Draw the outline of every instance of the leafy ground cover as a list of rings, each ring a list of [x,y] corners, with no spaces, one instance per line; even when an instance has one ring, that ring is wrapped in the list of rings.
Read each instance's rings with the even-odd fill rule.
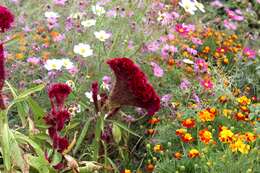
[[[260,109],[259,99],[260,69],[259,63],[260,51],[260,0],[208,1],[184,0],[11,0],[0,0],[0,154],[0,172],[47,173],[57,172],[142,173],[150,172],[159,173],[224,173],[257,173],[260,169],[259,159]]]

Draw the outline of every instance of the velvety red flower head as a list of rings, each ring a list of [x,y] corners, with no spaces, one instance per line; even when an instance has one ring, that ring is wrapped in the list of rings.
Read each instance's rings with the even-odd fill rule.
[[[10,10],[5,7],[0,5],[0,32],[4,32],[10,28],[12,23],[13,23],[14,19],[14,15],[10,12]]]
[[[3,44],[0,44],[0,108],[3,109],[5,108],[4,101],[2,95],[2,89],[4,85],[5,79],[5,72],[4,67],[5,69],[4,62],[4,53]]]
[[[69,86],[65,83],[55,83],[57,84],[52,84],[49,89],[48,91],[49,99],[50,97],[52,104],[53,102],[54,97],[56,99],[56,103],[59,105],[63,105],[65,100],[72,91],[71,87]]]
[[[152,115],[160,109],[160,99],[150,83],[148,81],[146,76],[136,64],[131,60],[127,58],[114,58],[107,61],[107,63],[114,72],[116,79],[112,90],[109,97],[109,102],[112,106],[119,107],[123,105],[126,105],[140,107],[146,109],[148,113],[148,115]]]

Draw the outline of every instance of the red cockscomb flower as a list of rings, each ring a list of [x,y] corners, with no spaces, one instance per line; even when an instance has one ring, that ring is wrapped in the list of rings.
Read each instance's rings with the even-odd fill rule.
[[[48,91],[49,98],[51,102],[51,106],[52,106],[51,110],[44,118],[45,121],[47,125],[49,125],[48,131],[49,135],[53,142],[53,148],[57,150],[58,152],[62,152],[69,146],[69,142],[68,141],[65,137],[60,137],[59,133],[64,127],[65,123],[70,120],[70,114],[64,106],[65,99],[66,99],[71,92],[72,91],[70,87],[66,84],[62,83],[57,83],[52,85],[51,85]]]
[[[98,82],[96,81],[95,80],[92,84],[92,96],[94,103],[96,112],[100,111],[99,110],[98,101]]]
[[[0,32],[4,32],[10,28],[12,23],[13,23],[14,19],[14,17],[12,13],[7,8],[0,5]]]
[[[4,57],[4,53],[3,44],[0,44],[0,109],[4,109],[5,107],[3,98],[2,93],[2,89],[4,85],[5,79],[4,60],[5,62]]]
[[[54,100],[53,100],[55,97],[56,103],[59,105],[57,106],[63,105],[65,100],[72,91],[71,86],[70,88],[67,84],[63,83],[58,83],[51,85],[48,91],[48,94],[51,101],[52,105],[54,104]]]
[[[114,72],[115,76],[116,76],[116,80],[109,98],[110,104],[113,107],[119,107],[122,105],[137,106],[146,109],[148,113],[148,115],[152,115],[160,109],[160,99],[150,83],[147,81],[147,77],[145,75],[137,65],[131,60],[127,58],[115,58],[107,61],[107,63]]]

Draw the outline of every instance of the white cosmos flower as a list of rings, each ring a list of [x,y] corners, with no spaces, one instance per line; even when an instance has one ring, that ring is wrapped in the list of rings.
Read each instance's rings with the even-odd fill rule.
[[[105,11],[104,7],[97,5],[93,6],[92,7],[92,11],[95,15],[100,16],[104,14],[105,14],[106,11]]]
[[[73,63],[70,59],[66,58],[67,59],[61,59],[62,64],[65,68],[66,69],[68,70],[73,68],[74,67]]]
[[[63,65],[62,61],[57,59],[48,59],[45,64],[44,66],[48,71],[55,70],[61,70],[61,69]]]
[[[187,64],[192,64],[190,65],[194,64],[194,62],[188,59],[183,59],[182,61]]]
[[[196,10],[197,10],[196,6],[194,2],[190,0],[181,0],[181,2],[179,2],[179,5],[183,7],[185,11],[191,14],[192,15],[194,15]]]
[[[90,27],[95,25],[96,24],[96,20],[92,19],[87,20],[83,21],[82,20],[81,25],[83,25],[85,27]]]
[[[85,96],[91,101],[89,102],[93,102],[92,92],[85,92]],[[98,95],[97,98],[99,100],[102,98]]]
[[[201,12],[205,13],[205,9],[203,4],[198,2],[198,1],[195,0],[194,3],[195,1],[195,5]]]
[[[48,18],[59,18],[60,16],[58,13],[50,11],[46,11],[48,12],[45,12],[45,17]]]
[[[87,57],[93,55],[93,51],[90,46],[90,45],[82,43],[78,43],[80,44],[74,46],[74,53],[78,54],[84,57]]]
[[[107,40],[109,38],[110,38],[111,35],[103,30],[102,30],[98,32],[94,32],[95,37],[101,41],[103,42]]]

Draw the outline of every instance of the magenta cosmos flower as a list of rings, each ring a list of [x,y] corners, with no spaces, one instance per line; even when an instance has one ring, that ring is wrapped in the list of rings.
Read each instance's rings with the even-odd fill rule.
[[[119,107],[125,105],[140,107],[146,109],[149,115],[154,115],[160,108],[160,99],[152,86],[148,81],[146,76],[136,64],[131,60],[127,58],[114,58],[107,61],[110,67],[114,72],[116,79],[111,93],[109,97],[109,102],[112,107]]]
[[[14,19],[14,17],[12,13],[5,7],[0,5],[0,32],[5,32],[10,28],[12,23],[13,23]]]
[[[250,47],[246,47],[243,49],[243,53],[250,59],[254,59],[256,55],[256,51],[249,48]]]

